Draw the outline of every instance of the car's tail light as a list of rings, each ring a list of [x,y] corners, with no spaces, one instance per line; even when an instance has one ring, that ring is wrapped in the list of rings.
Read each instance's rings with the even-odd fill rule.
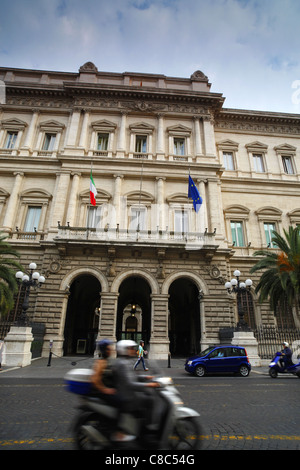
[[[247,362],[250,363],[247,353],[246,349],[245,348],[245,353],[247,358]]]

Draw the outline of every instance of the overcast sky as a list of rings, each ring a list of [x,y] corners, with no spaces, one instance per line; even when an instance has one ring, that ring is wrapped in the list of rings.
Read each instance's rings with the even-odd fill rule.
[[[142,72],[189,78],[194,71],[200,70],[206,74],[212,84],[211,92],[222,93],[226,99],[224,107],[294,113],[300,113],[300,0],[0,0],[0,66],[7,67],[78,72],[79,67],[88,61],[92,61],[100,71],[117,72]]]

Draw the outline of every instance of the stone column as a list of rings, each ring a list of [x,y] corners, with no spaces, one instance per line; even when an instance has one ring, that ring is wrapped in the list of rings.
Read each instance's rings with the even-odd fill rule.
[[[218,179],[208,179],[208,204],[209,220],[209,224],[208,231],[213,232],[215,228],[218,235],[225,232],[221,232],[221,219],[220,221],[221,208],[219,194],[220,187],[219,189]]]
[[[169,351],[168,322],[168,304],[169,294],[153,294],[151,297],[152,302],[151,305],[151,327],[150,350],[149,358],[158,360],[161,359],[165,359],[167,362]]]
[[[108,338],[115,342],[116,340],[116,321],[117,317],[118,293],[101,292],[101,300],[100,311],[99,326],[97,340],[101,339]]]
[[[85,149],[86,151],[87,137],[88,130],[89,114],[89,110],[85,110],[83,121],[80,138],[79,143],[79,147],[81,147]]]
[[[157,155],[157,159],[160,160],[164,159],[165,152],[164,137],[164,119],[162,115],[159,115],[158,117],[158,121],[157,140],[157,149],[156,151]]]
[[[124,111],[121,116],[121,122],[120,127],[117,144],[117,156],[124,156],[124,154],[126,147],[126,138],[125,140],[126,134],[126,125],[127,115]]]
[[[76,145],[76,141],[78,130],[80,119],[81,113],[79,109],[74,109],[71,117],[69,126],[68,127],[66,139],[66,146],[73,147],[77,146]]]
[[[215,138],[214,134],[214,130],[212,120],[210,116],[205,116],[203,119],[204,136],[205,144],[205,151],[206,155],[211,156],[215,156],[216,154]]]
[[[123,175],[114,175],[115,181],[114,193],[113,200],[113,212],[111,220],[111,228],[115,229],[118,223],[120,227],[120,218],[121,198],[121,190]]]
[[[13,174],[15,176],[15,180],[13,188],[9,198],[5,215],[3,223],[3,230],[8,232],[12,230],[12,225],[16,215],[16,212],[18,208],[18,199],[20,191],[24,176],[24,173],[21,172],[17,172]]]
[[[165,178],[161,177],[156,177],[157,183],[157,208],[156,206],[157,214],[157,225],[159,230],[163,230],[165,227],[165,220],[164,207],[165,209],[164,202],[164,184]]]
[[[76,207],[77,203],[78,191],[81,173],[75,173],[73,174],[73,178],[71,188],[70,195],[68,199],[68,209],[66,222],[69,223],[70,226],[74,226],[75,222]]]
[[[49,221],[50,219],[50,227],[49,232],[57,232],[58,220],[62,225],[66,222],[64,221],[66,203],[69,190],[70,176],[70,171],[62,171],[57,173],[56,185],[55,188],[53,202],[50,216]]]
[[[196,157],[202,155],[203,152],[202,149],[201,135],[200,128],[200,122],[199,117],[195,116],[194,118],[195,134],[195,143]]]
[[[32,118],[27,131],[22,149],[21,149],[23,154],[28,155],[31,150],[32,150],[33,146],[33,139],[35,130],[39,115],[39,111],[35,110],[33,112]]]

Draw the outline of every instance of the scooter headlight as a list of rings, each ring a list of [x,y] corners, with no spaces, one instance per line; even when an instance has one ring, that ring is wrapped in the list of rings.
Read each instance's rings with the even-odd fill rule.
[[[275,362],[272,362],[268,365],[271,367],[275,365]]]

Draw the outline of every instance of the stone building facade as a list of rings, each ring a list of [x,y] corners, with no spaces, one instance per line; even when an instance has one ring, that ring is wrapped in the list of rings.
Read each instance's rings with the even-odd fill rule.
[[[166,358],[169,351],[173,354],[189,354],[220,341],[220,329],[234,326],[237,321],[236,298],[225,291],[224,284],[233,277],[233,271],[238,268],[244,280],[249,277],[255,250],[263,248],[276,249],[271,242],[272,229],[281,232],[290,225],[300,224],[300,115],[227,109],[221,93],[213,93],[207,77],[199,70],[186,79],[153,74],[100,72],[93,63],[87,62],[76,73],[0,68],[1,97],[0,114],[0,230],[8,234],[10,242],[20,253],[24,267],[33,260],[46,281],[42,288],[30,293],[30,321],[46,324],[45,355],[48,350],[48,341],[53,339],[53,351],[58,355],[93,352],[96,338],[108,337],[114,340],[127,337],[144,338],[152,358]],[[299,326],[295,313],[275,317],[266,304],[260,305],[253,291],[244,298],[245,316],[251,327],[283,321]],[[188,195],[188,174],[197,185],[203,202],[197,214]],[[90,205],[89,188],[91,171],[97,189],[96,206]],[[253,277],[254,287],[259,277]]]

